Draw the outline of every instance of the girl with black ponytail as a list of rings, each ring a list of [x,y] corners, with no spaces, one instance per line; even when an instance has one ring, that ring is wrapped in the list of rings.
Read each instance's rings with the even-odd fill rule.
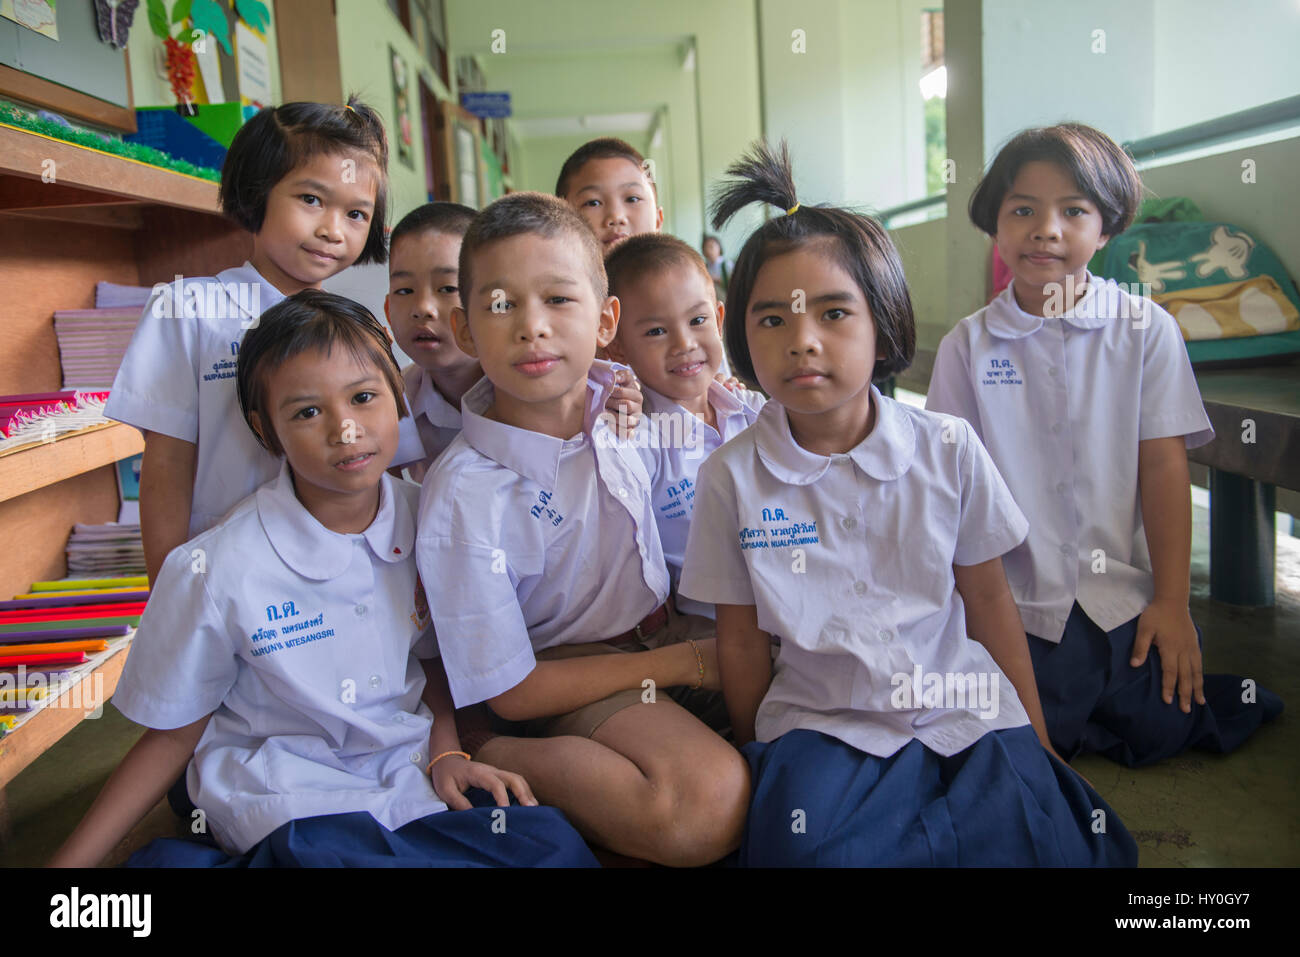
[[[871,383],[908,366],[916,346],[912,306],[897,251],[879,222],[846,208],[801,205],[796,195],[787,147],[758,144],[734,166],[712,209],[715,228],[754,202],[781,210],[752,234],[735,262],[724,332],[737,372],[772,396],[755,425],[716,451],[701,468],[680,593],[717,606],[718,657],[733,730],[750,764],[755,789],[740,858],[747,865],[1134,865],[1137,845],[1103,799],[1050,751],[1021,623],[1002,571],[1001,556],[1026,538],[1027,523],[969,424],[898,404]]]

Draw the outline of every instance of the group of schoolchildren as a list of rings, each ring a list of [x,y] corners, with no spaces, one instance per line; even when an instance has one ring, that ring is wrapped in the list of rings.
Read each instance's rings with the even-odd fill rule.
[[[153,589],[113,702],[145,730],[53,863],[96,864],[178,783],[194,837],[153,841],[131,864],[198,866],[596,866],[592,849],[666,865],[1135,865],[1137,846],[1113,810],[1066,762],[1088,750],[1137,766],[1195,747],[1228,752],[1283,708],[1278,697],[1235,676],[1202,676],[1199,631],[1188,614],[1190,510],[1186,450],[1213,437],[1173,318],[1085,270],[1094,252],[1131,222],[1142,186],[1127,155],[1101,132],[1073,124],[1021,132],[999,154],[971,200],[971,219],[994,240],[1015,281],[942,340],[925,412],[887,398],[875,385],[908,366],[916,349],[913,309],[896,248],[877,221],[850,209],[799,204],[786,148],[757,144],[729,170],[712,207],[715,228],[756,202],[776,208],[736,257],[723,305],[701,255],[665,233],[651,170],[627,143],[596,139],[565,162],[554,195],[511,193],[480,211],[434,202],[402,218],[385,243],[387,143],[379,116],[355,99],[344,107],[299,102],[260,112],[237,135],[222,170],[221,207],[254,237],[250,262],[212,278],[186,280],[200,313],[146,307],[106,409],[146,433],[141,520]],[[319,286],[348,265],[389,261],[388,329],[364,308]],[[233,292],[236,283],[253,284],[260,312]],[[414,363],[402,371],[389,348],[393,338]]]

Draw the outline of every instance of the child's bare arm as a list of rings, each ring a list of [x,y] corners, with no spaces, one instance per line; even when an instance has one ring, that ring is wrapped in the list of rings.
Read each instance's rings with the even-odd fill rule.
[[[1011,682],[1043,746],[1055,754],[1048,736],[1024,629],[1018,610],[1005,578],[1001,557],[970,566],[953,565],[956,587],[962,598],[966,611],[966,626],[969,637],[985,646],[997,665]]]
[[[725,701],[737,745],[743,745],[755,740],[755,723],[757,711],[770,685],[772,677],[771,637],[758,628],[755,606],[725,605],[716,606],[718,637],[718,656]]]
[[[532,672],[521,683],[488,701],[493,710],[503,718],[514,721],[563,714],[627,689],[641,689],[645,679],[652,679],[657,687],[695,686],[699,678],[698,662],[690,643],[683,642],[635,654],[599,654],[560,659],[538,661]],[[696,641],[705,662],[704,687],[719,688],[715,643],[710,639]]]
[[[210,719],[210,714],[189,725],[171,730],[147,730],[132,748],[112,775],[79,825],[51,860],[50,867],[89,867],[97,865],[158,802],[185,768]]]
[[[1202,657],[1189,611],[1191,527],[1190,483],[1184,438],[1175,436],[1139,442],[1138,472],[1141,508],[1154,580],[1154,598],[1139,619],[1131,663],[1135,667],[1143,664],[1153,641],[1160,650],[1164,701],[1171,704],[1177,689],[1182,711],[1190,712],[1192,698],[1204,705]]]
[[[197,447],[194,443],[156,432],[146,432],[140,487],[141,530],[149,584],[153,584],[169,552],[189,539],[189,528],[192,506]]]

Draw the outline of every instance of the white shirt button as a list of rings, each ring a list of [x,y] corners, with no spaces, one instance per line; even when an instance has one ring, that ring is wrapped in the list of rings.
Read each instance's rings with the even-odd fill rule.
[[[373,689],[378,689],[382,684],[382,680],[381,676],[375,674],[370,676],[369,681],[369,686]]]
[[[889,642],[893,636],[891,631],[887,629],[881,629],[878,634],[881,641]]]
[[[423,754],[417,751],[410,754],[410,762],[417,765],[422,763],[423,759]]]
[[[357,604],[354,609],[355,614],[359,617],[364,617],[367,613],[367,606],[363,604]]]
[[[841,525],[845,530],[853,530],[857,525],[856,519],[851,516],[842,518]]]
[[[1060,546],[1061,554],[1067,556],[1074,554],[1074,548],[1070,543],[1065,543]]]
[[[618,491],[619,496],[622,498],[627,498],[629,494],[627,488],[620,488]]]
[[[865,582],[859,580],[854,582],[853,587],[854,592],[859,596],[863,595],[867,592],[868,588]]]

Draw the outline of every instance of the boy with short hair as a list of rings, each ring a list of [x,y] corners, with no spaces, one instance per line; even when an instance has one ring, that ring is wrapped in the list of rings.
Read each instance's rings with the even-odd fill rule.
[[[738,845],[749,796],[748,771],[737,752],[660,690],[675,686],[719,687],[714,640],[675,642],[666,602],[669,583],[649,496],[649,478],[638,452],[617,438],[601,412],[613,368],[593,358],[612,339],[619,319],[619,301],[608,294],[599,245],[577,214],[560,200],[537,193],[516,193],[496,201],[479,214],[465,236],[460,255],[461,301],[451,318],[460,348],[479,359],[486,377],[466,393],[462,405],[462,432],[426,477],[421,497],[417,560],[423,581],[434,588],[433,616],[454,702],[461,708],[485,700],[501,719],[526,723],[524,736],[464,736],[477,758],[526,775],[536,795],[561,807],[586,838],[615,852],[670,865],[699,865],[719,859]],[[435,583],[455,581],[457,586],[439,592]]]
[[[694,487],[700,464],[721,445],[753,424],[766,400],[761,394],[740,389],[731,392],[715,378],[723,359],[722,327],[724,312],[703,258],[685,242],[665,234],[642,234],[629,239],[608,255],[605,265],[611,293],[619,298],[621,315],[615,338],[607,350],[613,360],[630,365],[643,386],[645,445],[655,515],[676,596],[694,504]],[[708,634],[713,634],[714,607],[678,596],[676,610],[708,619]]]
[[[426,456],[407,465],[412,479],[421,483],[429,468],[461,430],[460,399],[484,375],[477,359],[465,353],[457,346],[450,323],[451,310],[459,303],[458,266],[462,238],[477,213],[469,207],[451,202],[431,202],[416,208],[401,219],[389,238],[390,289],[384,304],[385,313],[399,348],[414,361],[402,370],[407,398]],[[627,374],[610,396],[611,412],[625,404],[629,422],[634,424],[641,407],[641,396]]]
[[[662,228],[663,214],[650,164],[635,148],[621,139],[606,137],[589,141],[568,157],[558,176],[555,193],[576,210],[598,238],[603,255],[608,255],[618,243],[633,235],[658,232]]]

